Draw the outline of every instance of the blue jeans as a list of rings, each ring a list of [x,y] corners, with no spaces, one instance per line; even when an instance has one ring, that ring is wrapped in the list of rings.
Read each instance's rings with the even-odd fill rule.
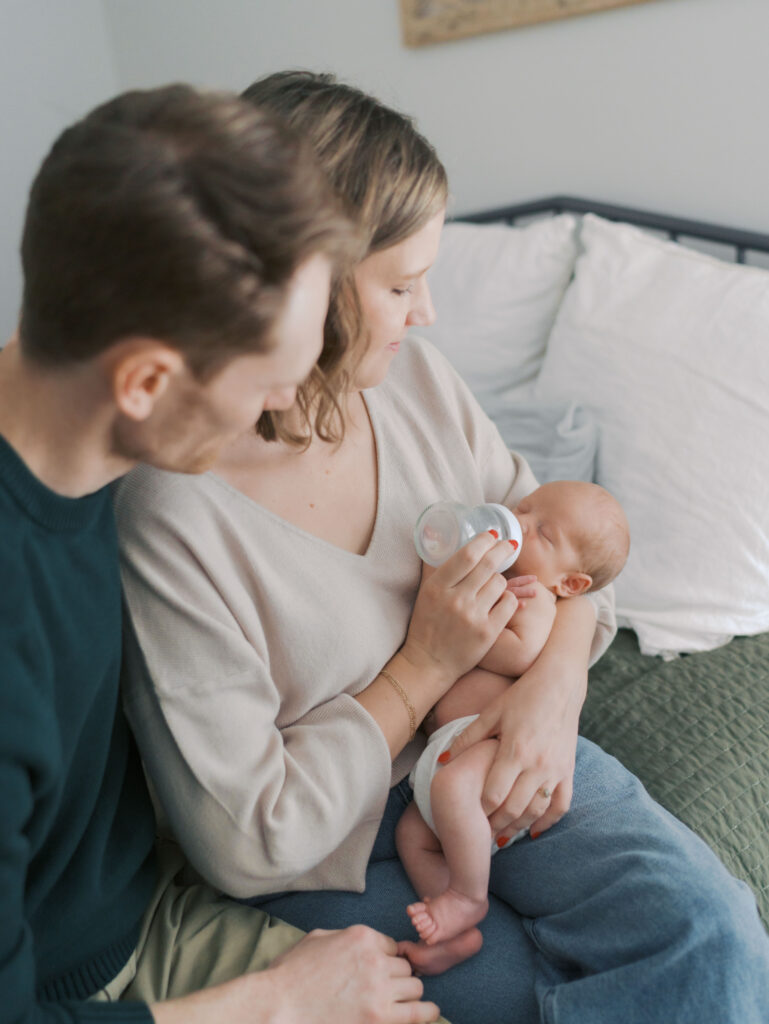
[[[573,805],[564,819],[534,841],[527,837],[491,858],[490,911],[480,926],[485,941],[480,954],[437,977],[424,978],[426,997],[435,1001],[452,1024],[715,1024],[765,1024],[769,1019],[769,943],[749,888],[727,872],[708,846],[651,799],[637,779],[593,743],[579,739]],[[259,907],[302,928],[341,928],[360,921],[399,939],[416,938],[404,908],[416,896],[396,856],[394,826],[412,797],[406,781],[392,790],[367,870],[366,891],[362,894],[334,891],[285,893],[258,899]]]

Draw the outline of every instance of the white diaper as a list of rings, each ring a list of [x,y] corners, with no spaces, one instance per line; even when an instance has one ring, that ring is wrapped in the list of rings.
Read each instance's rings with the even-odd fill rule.
[[[439,769],[438,757],[450,747],[456,737],[466,729],[469,724],[477,719],[479,715],[470,715],[449,722],[438,729],[429,737],[426,747],[409,775],[409,782],[413,790],[415,802],[424,820],[433,832],[437,832],[431,810],[430,791],[432,780]],[[501,848],[497,847],[496,842],[492,840],[491,847],[492,855],[505,848],[527,833],[525,829],[515,835]]]

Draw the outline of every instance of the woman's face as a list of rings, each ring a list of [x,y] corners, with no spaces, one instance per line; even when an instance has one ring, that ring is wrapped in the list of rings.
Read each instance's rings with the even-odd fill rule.
[[[354,275],[364,319],[364,328],[368,335],[368,345],[356,373],[355,386],[360,389],[374,387],[382,381],[409,328],[428,325],[434,321],[435,315],[425,275],[436,258],[445,214],[443,209],[415,233],[399,243],[366,257],[355,269]]]

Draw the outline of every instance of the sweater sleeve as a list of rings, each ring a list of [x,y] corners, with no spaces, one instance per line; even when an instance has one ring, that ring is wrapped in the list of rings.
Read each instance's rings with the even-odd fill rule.
[[[239,898],[290,888],[364,887],[365,865],[388,794],[391,770],[388,747],[374,719],[346,692],[320,702],[295,721],[280,721],[282,699],[271,673],[268,647],[257,618],[244,622],[241,610],[249,602],[247,574],[260,572],[253,564],[241,581],[232,571],[233,554],[205,505],[194,501],[194,490],[184,490],[183,506],[147,501],[146,493],[136,502],[118,501],[125,590],[133,625],[126,640],[126,708],[157,795],[174,834],[197,869],[214,885]],[[356,848],[365,847],[353,866],[345,856],[345,839],[356,831]],[[312,686],[312,662],[307,659],[307,686]]]

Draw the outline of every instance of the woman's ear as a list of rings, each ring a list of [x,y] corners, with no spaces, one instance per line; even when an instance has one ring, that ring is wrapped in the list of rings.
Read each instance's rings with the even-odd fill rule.
[[[588,574],[580,572],[569,572],[561,575],[555,585],[555,593],[560,597],[567,597],[578,596],[586,592],[592,584],[592,577]]]
[[[137,422],[149,418],[158,401],[167,390],[173,378],[182,372],[186,366],[180,352],[152,338],[133,338],[119,343],[110,352],[109,364],[105,368],[109,376],[113,400],[122,414]]]

